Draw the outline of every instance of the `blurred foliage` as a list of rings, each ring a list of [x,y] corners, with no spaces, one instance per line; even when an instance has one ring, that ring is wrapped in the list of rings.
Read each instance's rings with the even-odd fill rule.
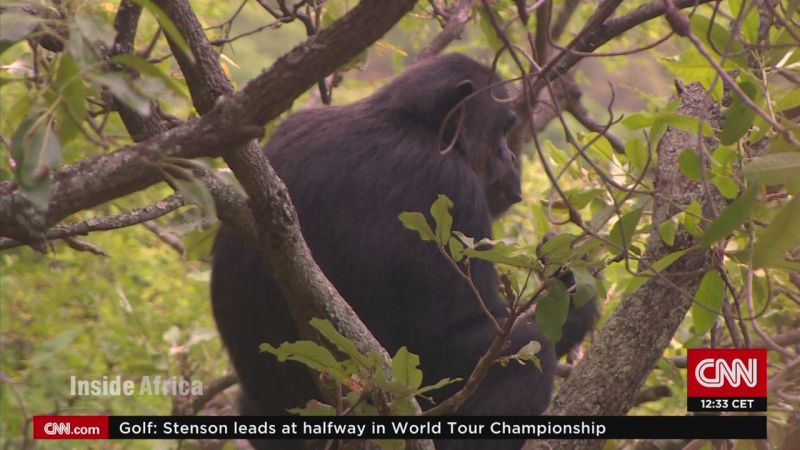
[[[602,298],[600,327],[624,295],[641,287],[647,277],[634,275],[650,234],[650,195],[610,188],[607,180],[645,192],[652,188],[653,149],[668,127],[720,138],[706,173],[696,152],[682,154],[679,163],[683,176],[713,184],[732,203],[711,222],[695,203],[660,226],[658,236],[670,246],[678,232],[699,236],[702,245],[724,251],[721,269],[738,292],[752,275],[751,295],[758,326],[770,336],[798,327],[798,290],[788,279],[799,271],[800,219],[797,149],[736,95],[726,94],[716,71],[688,41],[672,38],[653,50],[619,57],[589,58],[579,64],[575,75],[589,113],[605,121],[610,100],[615,115],[627,115],[609,130],[624,141],[624,153],[615,152],[606,138],[584,130],[570,115],[563,119],[591,162],[581,158],[556,119],[524,151],[523,200],[495,224],[498,253],[487,253],[451,242],[445,204],[437,206],[435,227],[407,215],[407,224],[457,257],[481,257],[504,264],[548,270],[531,257],[547,233],[557,233],[547,248],[550,261],[599,278],[592,288]],[[77,251],[57,240],[45,256],[24,247],[0,252],[0,448],[18,448],[33,414],[168,414],[178,408],[168,396],[97,397],[69,395],[70,377],[95,380],[104,376],[182,376],[210,383],[230,370],[214,328],[208,301],[208,254],[215,227],[200,208],[191,207],[157,220],[158,228],[184,242],[184,257],[143,225],[79,238],[106,253],[107,257]],[[143,13],[135,43],[137,56],[118,56],[113,62],[141,73],[137,79],[109,69],[102,56],[114,39],[113,20],[119,2],[88,0],[55,1],[3,1],[0,28],[0,180],[15,180],[35,204],[47,205],[52,170],[132,143],[117,113],[102,108],[111,93],[133,109],[146,112],[155,101],[161,110],[184,121],[195,117],[186,85],[162,35],[171,29],[151,6]],[[756,41],[759,22],[751,2],[725,1],[716,15],[707,7],[698,8],[691,20],[692,30],[708,49],[729,48],[729,58],[710,51],[750,100],[798,137],[797,124],[787,113],[800,107],[799,87],[774,73],[781,71],[800,77],[797,28],[771,28],[768,48],[749,58],[741,49]],[[255,2],[191,1],[211,40],[230,40],[220,46],[221,64],[237,88],[270,66],[280,55],[307,38],[299,21],[278,23]],[[333,103],[348,103],[367,96],[404,67],[441,29],[424,1],[394,29],[340,72],[341,81],[333,90]],[[693,295],[703,304],[694,308],[673,338],[664,357],[685,355],[686,348],[708,345],[708,332],[723,333],[717,307],[725,292],[717,271]],[[721,130],[677,113],[672,79],[685,83],[699,82],[724,104]],[[673,396],[637,406],[631,414],[685,414],[685,374],[664,358],[649,377],[646,386],[668,386]],[[476,13],[461,38],[450,45],[447,51],[464,52],[489,64],[500,43],[485,13]],[[66,222],[113,215],[162,200],[173,191],[160,185],[75,215]],[[668,25],[659,19],[631,29],[599,50],[611,53],[636,48],[668,34]],[[588,236],[573,224],[555,225],[568,219],[566,202],[552,191],[539,156],[552,168],[568,201],[597,236]],[[580,2],[558,43],[568,44],[594,11],[594,2]],[[770,440],[780,444],[788,406],[784,400],[771,398]],[[321,25],[329,25],[357,2],[330,0],[325,5]],[[517,20],[506,30],[511,41],[521,44],[536,26],[536,16],[526,26]],[[103,448],[176,448],[175,442],[112,442]],[[61,52],[51,52],[38,45],[41,39],[67,31]],[[205,407],[208,414],[232,414],[233,394]],[[313,88],[294,102],[295,110],[322,104],[318,90]],[[498,62],[498,71],[509,79],[519,75],[514,62],[505,52]],[[397,354],[393,365],[411,375],[418,370],[411,354]],[[493,2],[501,21],[516,17],[514,1]],[[390,388],[408,393],[422,388],[415,375]],[[205,193],[186,185],[173,186],[202,205]],[[782,1],[790,26],[797,23],[797,2]],[[681,254],[675,253],[652,265],[650,275],[669,266]],[[347,375],[372,366],[332,362],[330,368],[345,365]],[[650,2],[623,1],[617,16]],[[732,38],[728,29],[742,10],[741,33]],[[285,359],[298,352],[289,347],[268,350]],[[72,448],[72,443],[38,442],[40,448]],[[16,7],[36,7],[39,16],[15,11]],[[773,366],[779,369],[785,362],[771,353]],[[766,149],[752,150],[761,139],[767,139]],[[267,125],[267,138],[281,118]],[[625,447],[625,442],[609,442],[608,448]],[[560,11],[564,1],[555,1],[553,11]],[[744,321],[751,335],[756,335],[750,321]],[[551,314],[564,313],[556,302]],[[365,356],[347,353],[352,361]]]

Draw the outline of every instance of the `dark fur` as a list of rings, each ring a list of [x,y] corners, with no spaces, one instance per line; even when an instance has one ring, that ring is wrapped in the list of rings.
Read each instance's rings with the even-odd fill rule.
[[[426,385],[445,377],[467,377],[495,334],[464,280],[460,278],[430,243],[421,241],[416,233],[405,229],[397,217],[404,211],[427,211],[439,193],[453,200],[453,228],[477,239],[491,237],[491,220],[520,199],[519,176],[503,136],[514,119],[507,103],[496,102],[484,88],[489,81],[489,69],[463,56],[446,54],[415,65],[373,96],[352,104],[298,112],[287,118],[270,140],[265,152],[288,188],[297,211],[304,236],[318,265],[391,354],[403,345],[420,355]],[[274,345],[299,338],[284,299],[253,247],[224,226],[215,244],[212,284],[213,311],[222,337],[240,377],[244,393],[243,414],[275,415],[319,397],[308,371],[297,363],[278,363],[273,356],[258,353],[258,345],[264,341]],[[541,371],[532,365],[509,364],[507,368],[495,367],[478,391],[457,413],[468,415],[540,415],[549,404],[556,360],[555,348],[531,325],[519,327],[511,336],[510,353],[534,339],[542,342]],[[473,261],[472,277],[490,310],[499,318],[507,313],[497,292],[498,278],[491,263]],[[447,113],[473,91],[478,93],[466,101],[463,127],[454,150],[442,155],[436,149],[438,132]],[[438,448],[519,448],[521,441],[440,443]],[[262,448],[300,448],[301,442],[259,443]],[[444,129],[445,144],[453,138],[458,113]],[[459,386],[451,386],[432,394],[437,402],[452,394]],[[579,342],[589,325],[570,331],[570,342]],[[505,97],[505,89],[496,86],[494,97]]]

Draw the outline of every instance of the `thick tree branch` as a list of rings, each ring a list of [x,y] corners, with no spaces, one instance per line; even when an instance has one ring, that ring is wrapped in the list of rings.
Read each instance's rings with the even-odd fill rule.
[[[294,99],[321,79],[362,51],[372,42],[384,34],[415,2],[408,0],[387,3],[376,0],[364,0],[341,19],[281,57],[271,68],[252,81],[236,94],[223,97],[207,115],[142,142],[99,157],[88,158],[76,164],[62,168],[54,174],[51,199],[46,213],[36,210],[11,181],[0,183],[0,234],[31,244],[42,244],[45,240],[45,230],[69,215],[145,188],[160,181],[160,175],[153,169],[154,161],[167,156],[189,158],[217,155],[220,150],[235,148],[262,134],[264,124],[286,110]]]
[[[240,148],[223,152],[223,157],[248,193],[258,234],[258,246],[268,267],[288,302],[296,323],[305,338],[313,338],[314,334],[307,325],[312,317],[322,317],[331,321],[339,332],[354,342],[362,352],[382,355],[387,368],[391,366],[389,356],[345,300],[339,294],[317,266],[302,236],[297,216],[286,188],[255,141],[249,141]],[[218,62],[218,56],[214,51],[193,11],[186,0],[156,1],[184,36],[193,52],[193,61],[186,55],[182,54],[174,43],[170,44],[182,71],[186,76],[195,107],[201,113],[213,114],[219,97],[231,93],[232,87]],[[385,32],[413,6],[413,2],[406,2],[405,6],[395,10],[392,21],[383,20],[385,29],[361,35],[359,52]],[[432,448],[431,441],[419,441],[412,444],[416,448]],[[390,15],[384,7],[384,14]]]

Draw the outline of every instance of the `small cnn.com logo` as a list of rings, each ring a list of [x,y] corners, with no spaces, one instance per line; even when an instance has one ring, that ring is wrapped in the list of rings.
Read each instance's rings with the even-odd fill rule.
[[[767,349],[689,349],[687,361],[687,410],[692,411],[766,411],[767,403]]]

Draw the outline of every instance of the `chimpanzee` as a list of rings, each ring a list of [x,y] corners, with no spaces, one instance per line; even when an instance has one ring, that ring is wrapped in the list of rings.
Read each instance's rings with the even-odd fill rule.
[[[264,151],[287,186],[295,206],[303,234],[318,265],[388,351],[392,354],[402,346],[419,355],[427,385],[446,377],[467,377],[496,333],[467,284],[429,242],[403,227],[398,217],[403,211],[427,211],[440,193],[453,200],[453,228],[477,239],[491,238],[491,221],[521,199],[520,178],[504,136],[516,122],[501,81],[489,68],[462,55],[450,54],[422,60],[372,96],[352,104],[300,111],[288,117],[274,133]],[[279,344],[299,338],[285,299],[254,248],[231,229],[223,226],[214,247],[212,298],[215,319],[242,384],[242,415],[278,415],[320,396],[306,368],[296,363],[278,363],[274,356],[258,353],[259,343]],[[475,394],[457,412],[466,415],[539,415],[549,406],[557,353],[532,324],[524,324],[511,332],[509,354],[535,339],[541,343],[541,370],[532,365],[512,364],[494,367]],[[470,275],[489,309],[499,319],[508,314],[498,293],[498,277],[491,263],[473,260]],[[486,442],[472,441],[442,441],[437,448],[520,448],[521,441]],[[573,345],[582,338],[593,321],[584,319],[579,327],[566,327],[564,340]],[[302,442],[255,442],[259,448],[302,448]],[[433,393],[434,401],[441,401],[461,387],[459,383]],[[581,314],[591,319],[594,308],[581,308]]]

